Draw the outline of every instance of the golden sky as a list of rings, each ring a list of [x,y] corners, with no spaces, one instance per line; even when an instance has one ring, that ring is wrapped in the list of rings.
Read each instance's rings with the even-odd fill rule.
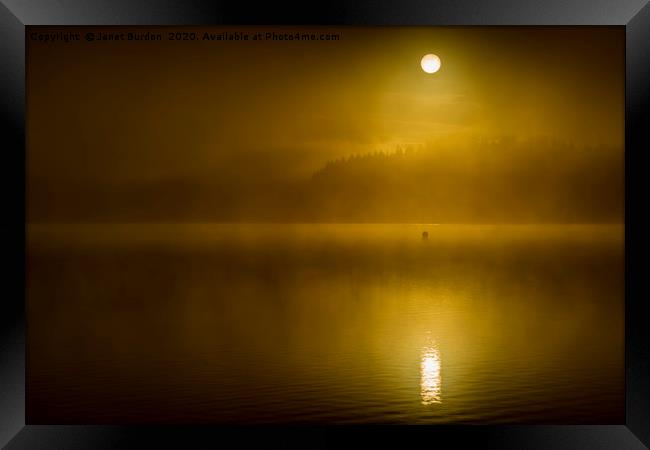
[[[550,138],[581,146],[605,146],[622,155],[624,132],[624,30],[619,27],[509,27],[271,28],[267,27],[190,29],[156,28],[59,28],[31,27],[28,32],[28,182],[33,188],[33,217],[41,217],[38,205],[46,203],[40,192],[56,203],[52,186],[63,186],[67,196],[82,186],[110,191],[115,186],[174,180],[187,184],[218,178],[282,183],[307,177],[334,158],[383,150],[392,151],[399,145],[426,145],[426,151],[435,152],[436,145],[456,146],[459,159],[473,158],[472,142],[509,137],[524,139]],[[226,30],[253,33],[257,31],[336,33],[341,37],[335,41],[201,41],[203,31],[218,32]],[[161,42],[143,41],[45,42],[29,39],[29,32],[50,33],[58,31],[72,32],[160,32],[165,36]],[[437,54],[443,62],[439,73],[427,74],[420,67],[420,59],[427,53]],[[168,41],[168,31],[196,31],[197,41]]]

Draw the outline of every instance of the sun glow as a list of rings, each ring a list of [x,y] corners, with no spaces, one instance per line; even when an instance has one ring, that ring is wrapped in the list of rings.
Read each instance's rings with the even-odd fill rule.
[[[440,69],[441,65],[441,60],[437,55],[431,54],[427,54],[422,58],[421,62],[421,66],[423,70],[427,73],[431,74],[436,72]]]

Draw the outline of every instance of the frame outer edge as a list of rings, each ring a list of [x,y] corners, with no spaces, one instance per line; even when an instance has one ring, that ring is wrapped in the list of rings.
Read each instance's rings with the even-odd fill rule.
[[[629,429],[645,446],[650,446],[650,364],[650,345],[647,340],[648,300],[650,296],[647,283],[643,281],[647,274],[647,251],[649,247],[647,228],[647,221],[639,207],[646,198],[642,192],[643,188],[641,182],[647,179],[647,153],[650,148],[650,134],[647,127],[650,122],[650,4],[647,3],[630,21],[626,26],[626,119],[625,130],[626,172],[625,187],[626,205],[635,205],[636,209],[626,207],[625,216],[625,228],[626,276],[625,281],[626,301],[626,423]]]
[[[25,424],[24,415],[24,353],[25,347],[23,298],[15,296],[0,302],[0,331],[2,338],[0,342],[0,446],[4,446]],[[19,144],[18,151],[24,149],[24,96],[25,90],[24,23],[8,9],[4,1],[0,5],[0,126],[4,135],[9,134],[10,148],[15,144]],[[650,4],[646,1],[626,25],[626,52],[628,60],[626,70],[626,111],[634,113],[626,118],[626,143],[639,154],[650,146],[648,133],[644,136],[644,124],[650,123],[650,115],[647,108],[650,95],[648,81],[650,77]],[[635,396],[630,395],[630,389],[626,390],[627,409],[626,422],[628,430],[647,446],[650,442],[650,429],[647,425],[650,409],[650,388],[644,380],[650,379],[650,348],[647,342],[643,342],[644,315],[640,305],[626,310],[626,339],[632,348],[627,356],[626,379],[628,388],[634,387]],[[626,252],[648,248],[648,240],[641,232],[644,228],[638,220],[640,214],[626,208]],[[16,216],[3,212],[0,234],[4,240],[0,242],[13,250],[3,257],[11,263],[16,245],[9,242],[19,233],[23,239],[18,245],[23,246],[24,242],[24,228],[15,228],[18,224],[10,222],[8,218]],[[643,298],[650,298],[647,294],[648,289],[640,285],[641,271],[638,267],[630,277],[626,276],[626,290],[631,283],[640,303]],[[626,169],[634,181],[642,179],[645,155],[637,154],[632,165],[626,156]],[[3,164],[5,171],[21,169],[14,163],[21,162],[24,171],[24,153],[17,157],[14,153],[9,164]],[[11,273],[2,273],[0,279],[13,286],[18,280],[22,291],[22,276],[11,278]],[[1,194],[15,197],[15,184]],[[190,19],[186,14],[174,19],[167,19],[170,23]],[[129,20],[129,13],[121,19],[115,16],[107,22]],[[634,195],[630,185],[626,177],[626,195]],[[639,326],[639,332],[631,333],[628,327],[632,324]],[[636,250],[627,244],[632,237],[638,246]],[[124,2],[117,2],[116,11],[124,7]],[[16,200],[9,198],[13,213]],[[18,261],[25,261],[22,253]],[[3,182],[7,184],[7,177],[2,177]],[[24,204],[24,197],[18,199]],[[94,19],[92,13],[88,20]]]
[[[0,201],[2,205],[0,227],[0,259],[3,263],[0,269],[0,282],[5,291],[0,300],[0,446],[4,446],[25,424],[25,328],[24,295],[24,190],[16,187],[24,184],[24,161],[25,61],[25,45],[24,24],[7,8],[0,3],[0,136],[3,141],[0,168]]]

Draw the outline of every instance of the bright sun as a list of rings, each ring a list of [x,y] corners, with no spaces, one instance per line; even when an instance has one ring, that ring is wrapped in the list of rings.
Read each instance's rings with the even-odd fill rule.
[[[422,57],[421,66],[423,70],[427,73],[431,74],[436,72],[440,69],[441,65],[441,60],[437,55],[433,54],[428,54]]]

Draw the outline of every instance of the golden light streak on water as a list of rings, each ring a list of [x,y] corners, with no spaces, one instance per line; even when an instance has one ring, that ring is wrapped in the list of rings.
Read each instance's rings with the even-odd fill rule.
[[[420,385],[421,396],[423,405],[428,405],[441,403],[441,360],[439,350],[434,346],[423,348],[420,367],[421,376]]]

